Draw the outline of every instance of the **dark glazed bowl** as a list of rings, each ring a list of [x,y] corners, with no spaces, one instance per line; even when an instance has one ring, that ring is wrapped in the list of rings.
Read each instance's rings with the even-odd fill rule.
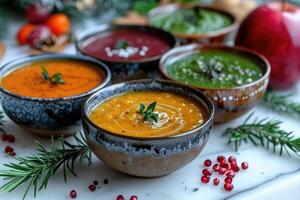
[[[148,80],[141,80],[137,81],[131,81],[110,86],[101,90],[89,98],[83,107],[82,111],[83,119],[83,128],[87,141],[95,155],[109,166],[118,171],[131,175],[142,177],[156,177],[168,174],[190,163],[193,159],[197,157],[204,147],[208,139],[213,123],[214,110],[213,105],[209,98],[199,91],[183,85],[168,81]],[[177,135],[157,138],[147,138],[124,136],[109,132],[94,124],[88,117],[92,110],[98,105],[111,97],[132,91],[148,91],[150,90],[166,91],[184,95],[193,99],[197,102],[204,106],[207,111],[207,120],[200,126],[192,130]]]
[[[76,41],[76,50],[81,54],[85,55],[90,56],[103,62],[108,65],[112,72],[112,82],[115,83],[131,80],[147,78],[156,78],[160,76],[158,68],[158,63],[160,59],[163,54],[154,57],[142,59],[138,61],[114,61],[106,59],[102,59],[92,56],[85,52],[83,48],[86,42],[93,37],[103,33],[112,31],[117,30],[133,30],[140,31],[152,34],[158,36],[164,40],[170,45],[170,49],[178,45],[178,41],[176,39],[172,34],[161,29],[156,28],[147,26],[137,25],[121,25],[106,24],[99,26],[98,30],[87,35]]]
[[[220,45],[202,45],[192,44],[175,48],[167,52],[162,58],[160,62],[160,70],[164,77],[171,80],[179,82],[168,75],[167,70],[168,66],[184,56],[192,54],[196,52],[201,52],[209,50],[217,50],[235,53],[241,55],[245,56],[256,62],[261,68],[263,72],[263,76],[258,80],[248,84],[241,86],[230,88],[219,88],[215,89],[196,86],[194,88],[202,91],[211,98],[214,104],[215,108],[215,123],[222,123],[230,121],[243,115],[250,111],[254,107],[255,107],[264,95],[269,81],[270,71],[271,70],[269,62],[263,56],[256,53],[247,49],[239,47],[232,47]]]
[[[230,39],[233,37],[233,32],[237,29],[238,23],[236,17],[232,14],[224,10],[220,9],[210,6],[203,6],[188,4],[166,4],[168,5],[163,5],[155,8],[151,10],[148,14],[147,19],[148,17],[148,24],[152,25],[149,23],[149,19],[154,16],[163,15],[167,13],[171,13],[175,11],[183,8],[190,9],[204,9],[218,12],[228,16],[228,17],[232,19],[232,24],[219,30],[201,34],[191,34],[177,33],[173,33],[180,41],[182,44],[197,43],[203,44],[220,43],[225,43]]]
[[[111,78],[111,73],[107,66],[100,62],[89,57],[63,54],[40,54],[42,55],[28,56],[14,60],[4,65],[0,69],[0,76],[1,78],[15,69],[20,68],[25,64],[37,61],[46,60],[55,60],[59,59],[66,60],[76,60],[94,64],[102,70],[104,74],[104,80],[99,86],[89,91],[78,95],[60,98],[39,98],[16,95],[0,86],[1,101],[3,109],[7,116],[13,121],[30,132],[47,137],[53,136],[57,137],[61,135],[69,135],[75,133],[80,128],[81,122],[81,108],[87,98],[94,93],[108,84]]]

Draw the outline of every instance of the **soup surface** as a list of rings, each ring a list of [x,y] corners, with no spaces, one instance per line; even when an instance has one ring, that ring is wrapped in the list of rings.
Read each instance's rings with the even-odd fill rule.
[[[168,66],[167,67],[167,74],[172,78],[183,83],[194,86],[198,86],[208,88],[230,88],[244,85],[255,81],[259,79],[262,75],[262,70],[258,63],[252,60],[245,56],[234,53],[222,51],[207,51],[199,53],[191,54],[179,59]]]
[[[87,54],[93,57],[100,59],[111,61],[137,61],[158,56],[162,55],[164,53],[169,49],[170,49],[170,45],[163,39],[157,35],[143,31],[127,30],[117,30],[113,31],[100,33],[88,39],[82,45],[82,50]]]
[[[173,12],[158,15],[154,16],[150,19],[150,24],[157,27],[164,29],[173,33],[184,34],[201,34],[216,31],[226,27],[233,23],[231,18],[224,14],[219,12],[209,10],[201,9],[197,10],[187,9],[180,9]]]
[[[1,83],[2,87],[11,92],[18,95],[30,97],[45,98],[58,98],[76,95],[81,94],[90,90],[98,86],[103,81],[104,75],[103,71],[99,69],[95,65],[88,63],[79,61],[69,60],[48,60],[44,61],[40,61],[31,63],[23,66],[15,70],[8,74],[2,79]],[[56,84],[52,82],[45,80],[42,75],[42,69],[42,65],[48,72],[49,76],[53,76],[55,74],[60,73],[64,83],[62,84]]]
[[[201,125],[205,121],[206,113],[205,108],[189,98],[179,95],[173,93],[156,91],[148,91],[146,92],[132,92],[111,98],[97,106],[91,113],[89,117],[96,125],[108,131],[123,135],[139,137],[157,137],[175,135],[191,130]],[[139,111],[140,104],[147,106],[153,102],[157,102],[154,112],[158,115],[158,122],[148,121],[144,121],[142,114]]]

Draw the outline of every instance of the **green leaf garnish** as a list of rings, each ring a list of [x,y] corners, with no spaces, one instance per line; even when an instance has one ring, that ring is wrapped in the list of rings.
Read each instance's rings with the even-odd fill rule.
[[[129,46],[128,42],[122,39],[119,39],[116,44],[114,48],[117,49],[125,49]]]
[[[147,106],[147,109],[144,104],[140,104],[139,111],[139,112],[143,117],[143,121],[155,122],[156,124],[158,121],[158,114],[154,112],[157,102],[153,102]]]
[[[59,84],[63,84],[65,83],[62,77],[61,73],[55,73],[54,75],[50,76],[49,77],[49,73],[46,68],[45,65],[41,65],[42,72],[42,76],[43,80],[49,81],[49,82],[57,85]]]
[[[158,3],[156,0],[135,0],[133,4],[132,10],[135,11],[141,15],[147,15],[148,12],[159,4]]]

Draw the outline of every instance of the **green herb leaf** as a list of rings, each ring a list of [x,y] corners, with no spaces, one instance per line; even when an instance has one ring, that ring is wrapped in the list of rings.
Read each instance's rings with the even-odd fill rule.
[[[45,65],[41,65],[42,72],[42,76],[43,80],[44,80],[48,81],[57,85],[59,84],[63,84],[65,83],[62,77],[61,73],[56,73],[52,76],[50,78],[49,73],[46,68]]]
[[[128,42],[122,39],[119,39],[116,44],[114,48],[117,49],[125,49],[129,46]]]
[[[63,136],[59,140],[61,143],[61,147],[56,147],[53,138],[51,140],[51,145],[48,151],[40,142],[36,141],[36,149],[37,153],[24,157],[20,158],[16,158],[17,162],[13,163],[5,164],[8,169],[0,170],[0,177],[7,181],[0,189],[4,191],[10,192],[16,189],[21,185],[28,183],[27,188],[24,194],[23,198],[24,200],[30,188],[33,187],[35,197],[37,192],[43,188],[47,189],[46,188],[50,178],[56,173],[59,168],[63,168],[64,176],[66,182],[67,176],[66,172],[67,170],[72,174],[76,176],[74,169],[74,165],[75,161],[87,160],[90,165],[91,161],[91,151],[84,138],[80,133],[81,137],[74,136],[75,140],[77,144],[72,144],[64,140]]]
[[[273,153],[276,153],[277,150],[280,156],[283,152],[287,152],[288,156],[290,151],[294,152],[295,154],[299,156],[300,150],[300,138],[295,138],[292,136],[292,132],[287,132],[281,129],[280,124],[281,126],[282,122],[277,120],[272,120],[267,118],[261,119],[256,118],[250,123],[248,123],[253,114],[251,114],[244,122],[243,124],[237,127],[227,129],[224,134],[228,136],[228,143],[233,143],[237,152],[240,146],[241,146],[242,142],[246,142],[250,141],[255,145],[259,145],[267,148],[268,149],[272,147]]]
[[[46,65],[41,65],[42,71],[42,78],[45,80],[50,80],[49,74],[45,66]]]
[[[151,105],[150,103],[146,109],[145,105],[141,104],[140,103],[139,112],[143,117],[144,122],[145,121],[156,122],[154,123],[158,122],[158,114],[154,112],[155,108],[157,104],[157,102],[152,102]]]
[[[133,8],[132,9],[141,15],[147,15],[147,14],[150,10],[158,5],[157,1],[155,0],[135,0],[133,4]]]
[[[64,84],[65,83],[63,79],[62,78],[61,73],[57,73],[53,75],[51,79],[51,81],[55,83],[56,84]]]

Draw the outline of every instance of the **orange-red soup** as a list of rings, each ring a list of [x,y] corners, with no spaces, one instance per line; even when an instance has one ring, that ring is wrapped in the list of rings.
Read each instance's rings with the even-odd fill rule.
[[[112,98],[98,105],[91,113],[89,117],[96,125],[108,131],[122,135],[138,137],[158,137],[176,135],[193,129],[201,125],[206,119],[207,114],[205,109],[203,106],[191,99],[174,93],[157,91],[149,91],[143,92],[131,92],[118,96]],[[153,102],[158,102],[155,111],[160,115],[159,123],[153,124],[143,121],[142,116],[138,111],[141,103],[147,106]]]
[[[2,87],[7,90],[15,94],[22,96],[41,98],[59,98],[77,95],[81,94],[93,89],[99,85],[100,85],[103,80],[104,76],[103,70],[97,69],[97,66],[90,63],[78,61],[70,60],[48,60],[44,61],[40,61],[31,63],[23,66],[11,72],[4,77],[1,82]],[[60,72],[65,84],[55,84],[50,82],[43,79],[42,74],[42,65],[46,68],[50,76]]]

